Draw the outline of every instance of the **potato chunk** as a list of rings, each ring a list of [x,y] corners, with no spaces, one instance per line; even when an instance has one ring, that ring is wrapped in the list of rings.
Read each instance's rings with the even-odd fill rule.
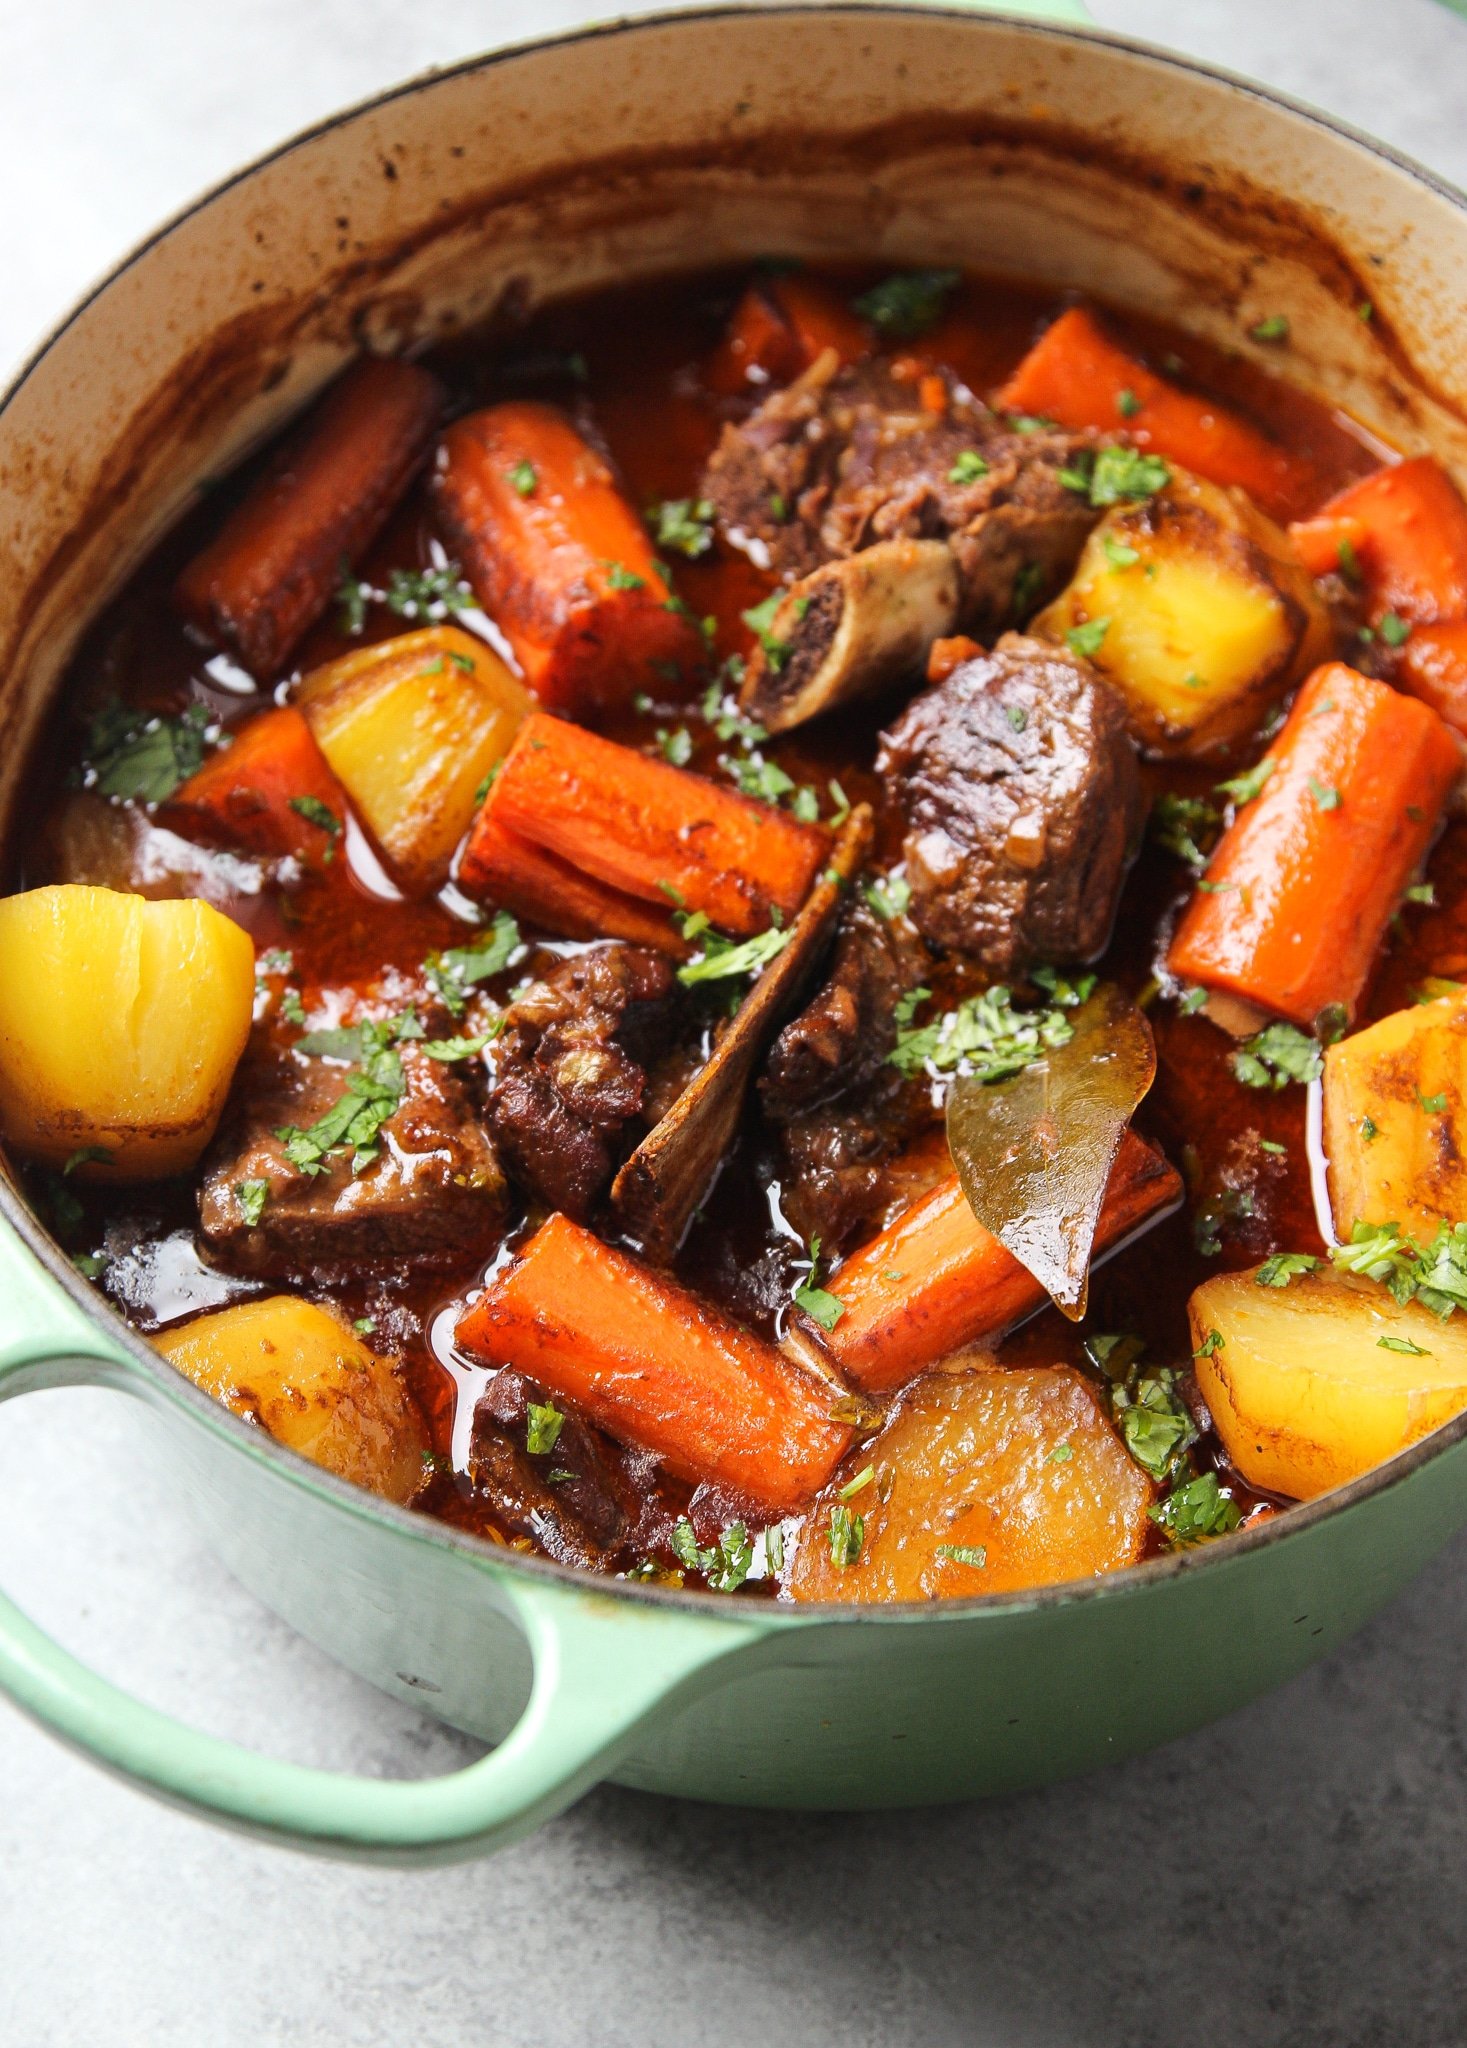
[[[456,627],[438,626],[355,652],[309,674],[297,696],[317,742],[401,886],[412,894],[429,893],[446,881],[452,854],[474,816],[476,794],[513,739],[531,703],[528,693],[492,651]]]
[[[276,1439],[340,1477],[403,1504],[419,1489],[430,1446],[424,1422],[393,1361],[372,1352],[338,1313],[295,1297],[283,1295],[248,1301],[204,1315],[154,1336],[155,1347],[182,1373],[237,1414],[256,1421]]]
[[[1257,1284],[1256,1269],[1218,1276],[1193,1291],[1190,1311],[1200,1384],[1230,1458],[1250,1485],[1305,1500],[1353,1478],[1421,1438],[1467,1405],[1467,1318],[1443,1322],[1417,1304],[1400,1305],[1380,1284],[1323,1267],[1281,1288]]]
[[[841,1506],[835,1481],[806,1513],[788,1589],[799,1600],[895,1601],[1006,1592],[1105,1573],[1136,1561],[1142,1553],[1153,1487],[1122,1445],[1089,1381],[1071,1368],[1028,1367],[925,1377],[913,1386],[876,1440],[847,1460],[847,1465],[875,1465],[875,1479],[852,1496],[847,1511],[865,1522],[859,1557],[844,1567],[832,1556],[831,1515]]]
[[[0,1128],[17,1151],[55,1166],[92,1147],[107,1153],[106,1165],[80,1162],[80,1173],[143,1180],[179,1173],[194,1163],[212,1136],[251,1025],[255,953],[248,935],[221,912],[200,901],[152,901],[102,888],[62,883],[0,900]]]
[[[1338,1235],[1347,1242],[1354,1222],[1395,1223],[1424,1244],[1442,1223],[1467,1219],[1467,993],[1457,993],[1397,1012],[1329,1047],[1324,1062],[1324,1129],[1331,1207]]]
[[[1122,692],[1135,737],[1153,752],[1169,756],[1199,754],[1253,729],[1267,704],[1329,652],[1329,627],[1312,582],[1294,556],[1287,536],[1241,494],[1173,470],[1170,483],[1152,499],[1115,506],[1091,533],[1069,586],[1035,620],[1031,631],[1058,641],[1077,629],[1080,648]]]

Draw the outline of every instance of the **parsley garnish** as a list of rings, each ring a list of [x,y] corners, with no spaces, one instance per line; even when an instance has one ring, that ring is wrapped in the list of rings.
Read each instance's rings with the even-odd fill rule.
[[[453,1016],[463,1015],[472,988],[506,968],[522,942],[517,922],[507,911],[496,911],[491,927],[467,946],[430,954],[423,967],[424,977]]]
[[[883,334],[895,339],[910,339],[930,329],[942,315],[951,292],[961,279],[957,269],[925,269],[895,274],[853,299],[854,310]]]
[[[757,637],[771,669],[776,673],[782,669],[790,651],[790,643],[775,636],[771,630],[774,617],[788,592],[779,588],[758,605],[744,610],[741,615],[743,621]]]
[[[1378,1348],[1383,1348],[1393,1352],[1416,1357],[1432,1355],[1428,1350],[1407,1339],[1386,1335],[1377,1339]]]
[[[1059,1005],[1021,1012],[1014,1009],[1011,989],[1001,984],[968,999],[932,1022],[915,1028],[899,1028],[897,1042],[887,1059],[904,1074],[964,1072],[990,1084],[1016,1074],[1073,1038],[1073,1027]]]
[[[1294,1278],[1313,1271],[1321,1264],[1317,1256],[1279,1252],[1267,1259],[1259,1268],[1255,1276],[1255,1283],[1261,1286],[1275,1288],[1287,1287]]]
[[[837,1502],[830,1509],[829,1545],[832,1562],[843,1569],[855,1564],[859,1557],[864,1539],[865,1525],[863,1516],[853,1515],[846,1505]]]
[[[607,572],[608,587],[615,591],[636,591],[646,587],[646,578],[628,568],[619,561],[607,559],[603,564]]]
[[[706,500],[679,499],[662,501],[651,508],[648,515],[659,548],[672,549],[691,559],[697,559],[712,547],[714,510],[713,504]]]
[[[678,978],[686,987],[736,976],[757,974],[783,951],[792,936],[790,929],[772,925],[767,930],[741,942],[736,942],[713,930],[705,913],[684,913],[678,920],[684,939],[699,941],[701,951],[677,969]]]
[[[1310,1083],[1322,1072],[1322,1054],[1318,1041],[1290,1023],[1279,1021],[1270,1024],[1246,1040],[1230,1056],[1229,1063],[1236,1077],[1249,1087],[1281,1089],[1291,1082]]]
[[[1249,331],[1252,338],[1260,343],[1285,343],[1290,337],[1290,323],[1287,315],[1277,314],[1259,321]]]
[[[83,784],[107,798],[153,805],[165,802],[202,766],[207,746],[221,737],[212,712],[202,704],[191,705],[177,717],[146,714],[114,703],[100,710],[89,728]]]
[[[1107,445],[1096,451],[1085,449],[1078,451],[1070,464],[1058,471],[1060,483],[1086,497],[1097,508],[1153,496],[1168,484],[1172,475],[1168,464],[1159,457],[1116,445]]]
[[[501,1020],[496,1020],[495,1029],[473,1036],[456,1036],[440,1039],[423,1039],[419,1049],[425,1056],[441,1063],[457,1063],[477,1056],[496,1035]]]
[[[810,1241],[810,1267],[804,1279],[794,1292],[793,1300],[799,1308],[828,1333],[833,1331],[845,1311],[845,1305],[835,1296],[819,1286],[820,1258],[820,1239],[817,1234]],[[843,1493],[842,1498],[850,1497]]]
[[[1140,552],[1129,544],[1116,540],[1112,534],[1104,533],[1102,537],[1102,545],[1108,564],[1113,571],[1119,572],[1133,566],[1141,559]]]
[[[910,903],[911,886],[903,876],[880,877],[864,886],[863,893],[872,910],[885,921],[892,921],[905,913]]]
[[[1338,809],[1341,802],[1340,792],[1336,787],[1324,785],[1311,774],[1307,779],[1309,790],[1319,810],[1326,812]]]
[[[1238,806],[1254,801],[1262,791],[1274,770],[1276,763],[1272,757],[1265,757],[1252,768],[1214,786],[1217,793],[1225,796]]]
[[[975,450],[964,450],[958,456],[948,472],[948,481],[960,486],[972,485],[988,474],[989,465],[983,456]]]
[[[1382,639],[1392,648],[1400,648],[1410,636],[1412,629],[1411,624],[1392,611],[1388,611],[1379,619],[1377,629]]]
[[[399,616],[439,622],[450,615],[472,609],[477,602],[456,561],[449,561],[441,568],[413,571],[398,569],[391,572],[386,587],[379,588],[345,574],[335,596],[341,611],[341,624],[343,632],[357,636],[363,629],[367,607],[378,602]]]
[[[289,807],[309,823],[325,833],[331,841],[340,836],[343,830],[342,822],[336,815],[320,798],[310,794],[289,798]]]
[[[753,1561],[753,1545],[743,1520],[735,1520],[724,1529],[715,1546],[700,1549],[690,1520],[684,1517],[675,1526],[671,1540],[673,1550],[686,1569],[701,1573],[712,1591],[732,1593],[745,1582]]]
[[[295,1170],[311,1177],[326,1172],[329,1154],[350,1150],[354,1175],[373,1163],[381,1151],[378,1139],[382,1126],[401,1106],[405,1086],[400,1056],[393,1046],[398,1020],[360,1025],[363,1065],[348,1078],[343,1095],[313,1126],[305,1130],[292,1126],[278,1127],[275,1132]]]
[[[239,1210],[247,1227],[253,1229],[259,1224],[269,1197],[269,1183],[264,1180],[250,1180],[234,1184],[233,1191]]]
[[[542,1404],[531,1401],[527,1405],[527,1453],[532,1456],[549,1455],[554,1449],[560,1436],[565,1417],[551,1402]]]
[[[1118,412],[1125,418],[1135,417],[1142,409],[1142,402],[1131,388],[1125,388],[1118,393],[1116,402]]]
[[[1156,798],[1150,814],[1149,825],[1152,836],[1163,849],[1179,857],[1195,870],[1201,870],[1206,864],[1214,840],[1221,827],[1221,817],[1217,807],[1207,800],[1165,792]]]
[[[938,1544],[933,1554],[941,1559],[981,1570],[986,1564],[986,1547],[981,1545]]]
[[[1090,658],[1098,654],[1108,632],[1111,622],[1109,616],[1091,620],[1071,628],[1065,634],[1066,641],[1072,652],[1081,657]]]
[[[1467,1223],[1443,1224],[1426,1247],[1402,1234],[1397,1223],[1377,1225],[1356,1221],[1349,1243],[1331,1248],[1330,1257],[1337,1270],[1356,1273],[1383,1284],[1402,1306],[1415,1299],[1445,1321],[1458,1307],[1467,1312]]]
[[[527,497],[533,494],[537,483],[537,474],[532,463],[526,459],[522,459],[511,467],[507,473],[508,479],[516,493],[522,497]]]
[[[658,746],[665,759],[675,766],[684,768],[691,759],[694,749],[692,737],[685,726],[672,729],[658,728],[655,735]]]
[[[1175,1488],[1166,1498],[1149,1509],[1148,1514],[1175,1545],[1182,1546],[1228,1534],[1238,1527],[1242,1515],[1236,1503],[1222,1492],[1216,1474],[1207,1472],[1186,1481]]]

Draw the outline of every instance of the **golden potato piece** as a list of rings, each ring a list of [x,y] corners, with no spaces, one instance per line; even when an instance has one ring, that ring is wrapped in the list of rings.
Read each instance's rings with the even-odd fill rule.
[[[338,1314],[319,1305],[285,1295],[243,1302],[205,1315],[154,1336],[155,1347],[184,1375],[235,1413],[256,1421],[279,1441],[338,1476],[402,1504],[420,1487],[430,1443],[422,1418],[392,1361],[373,1352]]]
[[[1337,1233],[1347,1242],[1355,1222],[1394,1223],[1425,1244],[1442,1223],[1467,1219],[1467,991],[1399,1011],[1327,1048],[1324,1063],[1324,1135],[1331,1206]]]
[[[1155,497],[1113,508],[1090,535],[1070,584],[1034,621],[1033,632],[1059,641],[1076,629],[1081,650],[1121,690],[1136,737],[1153,752],[1170,756],[1203,752],[1253,729],[1269,701],[1329,653],[1329,626],[1311,579],[1294,555],[1286,535],[1244,496],[1173,469],[1171,482]]]
[[[917,1382],[874,1441],[850,1458],[839,1479],[848,1485],[851,1466],[874,1465],[875,1479],[852,1496],[847,1511],[865,1522],[858,1559],[844,1567],[832,1557],[831,1514],[841,1505],[836,1482],[808,1510],[795,1552],[788,1589],[799,1600],[895,1601],[1006,1592],[1097,1575],[1137,1561],[1143,1551],[1153,1487],[1120,1442],[1091,1383],[1070,1367],[1036,1367],[931,1375]]]
[[[97,887],[62,884],[0,900],[0,1128],[16,1150],[55,1166],[92,1147],[108,1153],[106,1167],[82,1162],[81,1173],[142,1180],[179,1173],[194,1163],[212,1136],[252,1021],[255,951],[248,934],[217,910],[197,900],[154,901]]]
[[[1467,1318],[1443,1322],[1417,1304],[1399,1305],[1382,1285],[1323,1267],[1280,1288],[1257,1284],[1256,1269],[1216,1277],[1195,1290],[1189,1305],[1194,1341],[1199,1382],[1231,1461],[1250,1485],[1304,1500],[1352,1479],[1427,1434],[1467,1405]],[[1213,1330],[1223,1342],[1208,1349]]]
[[[436,626],[352,653],[304,678],[297,699],[323,752],[399,882],[410,894],[428,893],[446,881],[452,855],[474,815],[477,793],[514,738],[532,699],[493,651],[456,627]]]

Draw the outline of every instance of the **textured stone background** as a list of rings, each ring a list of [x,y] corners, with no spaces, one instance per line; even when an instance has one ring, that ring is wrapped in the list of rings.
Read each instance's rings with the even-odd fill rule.
[[[1230,2048],[1441,2048],[1465,2040],[1467,1540],[1345,1652],[1223,1726],[1084,1783],[976,1809],[868,1817],[754,1817],[601,1790],[534,1840],[485,1865],[426,1875],[375,1873],[298,1860],[213,1833],[114,1784],[0,1707],[0,2042],[7,2048],[317,2048],[505,2044],[505,2048],[825,2048],[1121,2048],[1184,2040]],[[586,0],[212,0],[153,0],[143,9],[72,0],[26,9],[4,0],[0,12],[0,360],[12,359],[117,252],[201,186],[298,126],[411,71],[583,16]],[[222,1575],[154,1480],[135,1471],[131,1436],[108,1396],[69,1393],[14,1404],[0,1418],[0,1572],[8,1591],[109,1674],[208,1727],[304,1761],[405,1775],[451,1768],[470,1747],[332,1668]],[[1467,183],[1467,26],[1420,0],[1093,0],[1104,25],[1186,48],[1328,107]]]

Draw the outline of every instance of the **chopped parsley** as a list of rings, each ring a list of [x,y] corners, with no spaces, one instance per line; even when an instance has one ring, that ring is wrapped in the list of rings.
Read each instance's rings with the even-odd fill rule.
[[[828,1333],[834,1329],[845,1312],[845,1305],[835,1296],[819,1286],[821,1240],[818,1235],[812,1238],[809,1246],[811,1263],[807,1275],[793,1293],[793,1302],[821,1328]],[[841,1498],[850,1498],[850,1492],[843,1492]]]
[[[872,910],[885,921],[891,922],[905,913],[910,903],[911,886],[903,876],[880,877],[864,886],[863,893]]]
[[[741,615],[743,621],[756,636],[771,668],[776,674],[782,669],[789,655],[791,643],[774,635],[772,631],[773,620],[788,593],[783,589],[777,589],[759,604],[744,610]]]
[[[325,833],[329,839],[334,841],[343,831],[342,821],[320,798],[308,794],[289,798],[289,807],[310,824]]]
[[[1410,1340],[1392,1336],[1384,1335],[1377,1339],[1378,1348],[1383,1348],[1400,1354],[1419,1357],[1432,1355],[1427,1349],[1416,1344]]]
[[[1061,1009],[1079,1008],[1089,1000],[1098,983],[1098,976],[1092,972],[1071,976],[1050,965],[1042,964],[1031,969],[1030,979],[1049,996],[1051,1002]]]
[[[441,1063],[456,1063],[478,1056],[497,1033],[500,1020],[496,1020],[496,1029],[472,1036],[457,1035],[441,1039],[423,1039],[419,1049],[425,1056]]]
[[[1340,808],[1341,798],[1338,788],[1322,784],[1311,774],[1307,779],[1309,791],[1319,810],[1326,812]]]
[[[1392,611],[1387,611],[1378,622],[1377,630],[1381,638],[1392,648],[1400,648],[1410,636],[1412,629],[1411,624]]]
[[[1291,1023],[1275,1021],[1244,1041],[1230,1056],[1229,1063],[1236,1078],[1249,1087],[1278,1090],[1293,1082],[1307,1084],[1317,1079],[1322,1070],[1322,1053],[1318,1041]]]
[[[1046,573],[1044,566],[1036,562],[1030,562],[1023,565],[1016,574],[1012,596],[1012,606],[1015,614],[1021,616],[1030,610],[1037,601],[1045,585]]]
[[[1161,847],[1199,871],[1205,866],[1222,823],[1219,809],[1206,799],[1163,792],[1153,803],[1149,819],[1150,834]]]
[[[1356,1221],[1348,1243],[1331,1247],[1330,1258],[1337,1270],[1358,1274],[1384,1285],[1400,1305],[1416,1300],[1444,1321],[1459,1308],[1467,1312],[1467,1223],[1443,1224],[1426,1247],[1402,1233],[1395,1222],[1377,1225]]]
[[[1027,414],[1011,414],[1008,422],[1014,432],[1027,436],[1057,430],[1058,422],[1048,416]]]
[[[1025,730],[1028,722],[1027,712],[1021,705],[1008,705],[1005,712],[1006,719],[1011,729],[1017,733]]]
[[[648,515],[659,548],[674,550],[689,559],[695,559],[708,552],[713,542],[714,505],[708,500],[678,499],[661,501],[651,508]]]
[[[526,459],[522,459],[512,466],[506,473],[511,486],[520,497],[528,497],[534,493],[537,483],[537,473],[532,463]]]
[[[676,767],[685,767],[692,758],[694,747],[692,737],[685,726],[672,729],[658,728],[655,735],[658,746],[665,759]]]
[[[1318,1268],[1320,1261],[1317,1256],[1291,1253],[1278,1253],[1265,1260],[1255,1275],[1256,1285],[1273,1288],[1286,1288],[1295,1277],[1312,1272]]]
[[[1111,533],[1102,533],[1102,545],[1108,564],[1113,571],[1120,572],[1133,566],[1141,560],[1140,552],[1133,545],[1117,540]]]
[[[1152,497],[1170,482],[1171,468],[1162,458],[1116,445],[1108,445],[1097,450],[1081,449],[1067,466],[1059,471],[1059,482],[1087,498],[1096,508]]]
[[[1225,1347],[1225,1340],[1220,1332],[1214,1328],[1210,1328],[1202,1343],[1193,1353],[1194,1358],[1209,1358],[1215,1356],[1217,1352]]]
[[[874,1481],[875,1477],[874,1465],[868,1464],[839,1490],[839,1498],[845,1502],[852,1499]]]
[[[608,559],[603,562],[609,588],[615,591],[635,591],[645,588],[647,579],[643,576],[629,569],[618,560]]]
[[[532,1456],[546,1456],[553,1451],[559,1439],[565,1417],[551,1402],[537,1403],[532,1401],[527,1404],[527,1453]]]
[[[852,1514],[848,1506],[837,1502],[830,1509],[829,1546],[832,1561],[837,1567],[848,1568],[856,1563],[860,1555],[865,1533],[864,1516]]]
[[[1134,418],[1142,409],[1142,402],[1131,388],[1124,388],[1117,395],[1117,409],[1123,418]]]
[[[1274,771],[1277,762],[1271,757],[1265,757],[1253,767],[1214,786],[1217,794],[1226,796],[1238,807],[1251,802],[1259,796]]]
[[[1290,334],[1290,323],[1287,315],[1277,314],[1264,318],[1249,329],[1251,337],[1258,342],[1268,344],[1281,344],[1288,341]]]
[[[911,339],[930,329],[942,315],[950,295],[961,279],[957,269],[921,269],[892,275],[852,300],[854,310],[886,337],[900,340]]]
[[[981,1545],[938,1544],[933,1554],[942,1560],[981,1570],[986,1564],[986,1547]]]
[[[735,1520],[725,1527],[715,1546],[699,1547],[691,1522],[684,1516],[675,1526],[671,1540],[674,1553],[687,1570],[699,1572],[713,1591],[731,1593],[745,1582],[753,1562],[753,1545],[743,1520]]]
[[[1179,1014],[1186,1016],[1194,1015],[1205,1007],[1209,999],[1209,990],[1200,986],[1194,986],[1185,990],[1179,999],[1178,1004]]]
[[[454,1017],[464,1014],[472,988],[504,970],[522,943],[517,922],[507,911],[496,911],[491,928],[477,936],[469,946],[432,953],[423,964],[424,978]]]
[[[990,1084],[1013,1076],[1072,1039],[1074,1028],[1059,1004],[1027,1011],[1015,1011],[1011,989],[1000,984],[964,1001],[927,1025],[899,1027],[897,1042],[887,1059],[904,1074],[964,1072]]]
[[[269,1197],[269,1183],[264,1180],[249,1180],[234,1184],[233,1192],[238,1208],[246,1226],[252,1229],[259,1225]]]
[[[972,485],[988,474],[989,465],[983,456],[975,450],[964,450],[958,456],[948,472],[948,481],[960,486]]]
[[[700,943],[700,951],[677,969],[678,979],[687,987],[738,976],[757,975],[787,947],[792,934],[790,929],[775,925],[741,942],[736,942],[713,930],[705,913],[684,913],[678,920],[683,938]]]
[[[133,710],[114,702],[97,713],[89,728],[82,785],[110,799],[155,805],[167,801],[202,765],[208,745],[221,737],[213,714],[205,705],[193,704],[178,716],[161,716]]]
[[[391,571],[386,586],[378,588],[345,573],[336,593],[343,632],[354,636],[362,633],[369,604],[382,604],[396,615],[411,619],[421,618],[436,623],[447,617],[473,608],[476,600],[457,562],[450,561],[440,568],[413,571],[401,569]]]
[[[1241,1522],[1241,1512],[1235,1502],[1223,1493],[1215,1473],[1207,1472],[1181,1483],[1163,1500],[1148,1509],[1148,1516],[1167,1536],[1174,1545],[1184,1546],[1231,1533]]]
[[[400,1107],[405,1090],[401,1059],[393,1044],[396,1020],[359,1026],[363,1051],[362,1065],[348,1077],[342,1097],[312,1126],[305,1130],[292,1126],[277,1127],[275,1134],[295,1170],[310,1177],[326,1172],[330,1155],[351,1152],[353,1174],[360,1173],[380,1156],[380,1129]]]
[[[1084,658],[1091,658],[1100,652],[1111,622],[1107,616],[1087,621],[1070,629],[1065,634],[1066,641],[1072,652]]]

